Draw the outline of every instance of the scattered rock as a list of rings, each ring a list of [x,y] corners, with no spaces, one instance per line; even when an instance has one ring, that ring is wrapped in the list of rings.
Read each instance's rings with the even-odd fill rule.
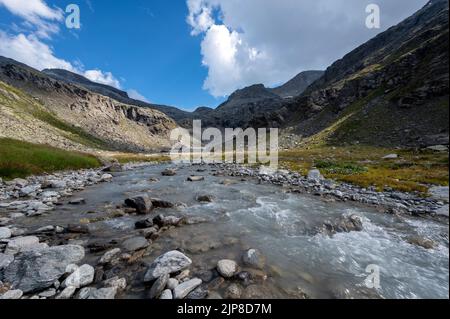
[[[253,267],[259,269],[263,269],[265,264],[265,259],[264,257],[259,250],[253,249],[249,249],[251,250],[246,251],[243,256],[243,261],[246,266]]]
[[[167,284],[170,277],[170,275],[168,274],[163,274],[155,281],[150,290],[149,297],[150,299],[154,299],[158,298],[165,288]]]
[[[205,179],[205,177],[203,176],[189,176],[187,179],[187,181],[191,182],[195,182],[204,181]]]
[[[206,287],[202,286],[199,286],[187,295],[186,299],[195,300],[200,300],[205,299],[208,295],[209,292]]]
[[[202,284],[202,283],[201,279],[195,278],[188,281],[184,282],[177,286],[174,290],[174,299],[183,299],[191,292],[195,289]]]
[[[147,248],[149,245],[149,244],[146,238],[142,237],[133,237],[129,239],[128,239],[122,243],[122,247],[127,251],[129,252],[133,252],[139,250]]]
[[[171,202],[159,199],[152,198],[151,201],[154,207],[157,208],[173,208],[175,205],[172,203]]]
[[[145,195],[141,196],[139,196],[131,198],[126,199],[125,201],[125,205],[129,207],[134,208],[138,214],[146,214],[150,213],[153,208],[152,202],[151,201],[149,197]]]
[[[385,156],[381,159],[383,159],[387,160],[391,159],[395,159],[399,158],[399,155],[397,154],[389,154]]]
[[[119,248],[115,248],[111,250],[110,250],[103,255],[100,259],[99,264],[107,264],[112,262],[114,258],[118,257],[121,252],[121,249]]]
[[[144,229],[148,228],[153,227],[154,224],[152,219],[150,218],[146,218],[148,219],[137,221],[135,224],[135,228],[138,229]]]
[[[225,298],[228,299],[240,299],[242,294],[242,290],[240,286],[236,284],[232,284],[226,289],[225,294]]]
[[[217,264],[217,270],[219,274],[225,278],[230,278],[234,276],[238,271],[238,266],[236,262],[232,260],[220,260]]]
[[[163,175],[161,176],[175,176],[177,174],[176,170],[172,169],[168,169],[164,170],[161,174]]]
[[[69,204],[72,205],[77,205],[86,204],[86,202],[84,198],[75,198],[77,199],[73,199],[69,201]]]
[[[71,224],[67,226],[66,231],[66,232],[70,233],[79,234],[89,234],[90,232],[88,225],[82,225],[84,224],[77,225]]]
[[[0,270],[1,270],[8,267],[10,263],[14,260],[14,256],[12,255],[0,253]]]
[[[409,244],[419,246],[426,249],[434,249],[437,245],[434,241],[420,236],[419,236],[408,237],[407,241]]]
[[[124,290],[126,288],[127,284],[127,282],[125,278],[120,278],[117,276],[114,277],[107,280],[103,283],[105,287],[115,288],[118,291]]]
[[[198,195],[196,198],[197,201],[202,202],[206,202],[210,203],[214,201],[215,199],[216,198],[212,195],[208,195],[204,194],[202,195]]]
[[[337,233],[344,232],[348,233],[354,231],[363,231],[363,226],[362,219],[356,215],[352,215],[348,217],[344,216],[338,219],[333,222],[329,221],[325,222],[320,231],[322,233],[331,236]]]
[[[158,215],[153,219],[153,223],[160,227],[160,228],[168,226],[177,226],[181,223],[182,219],[174,216],[168,216]]]
[[[57,293],[55,288],[50,288],[46,290],[40,293],[39,292],[39,297],[48,298],[54,297],[56,294]]]
[[[111,182],[113,178],[114,177],[110,174],[103,174],[100,178],[100,182]]]
[[[0,227],[0,240],[3,239],[9,239],[12,235],[11,230],[9,228],[5,227]]]
[[[169,278],[168,282],[167,280],[167,286],[166,284],[167,289],[173,290],[174,289],[179,285],[179,281],[177,279],[173,278]]]
[[[13,255],[22,252],[30,250],[35,249],[45,248],[45,246],[39,243],[39,238],[34,236],[29,236],[25,237],[20,237],[12,239],[9,241],[6,247],[5,252],[7,254]]]
[[[23,291],[18,289],[14,290],[10,290],[1,295],[0,296],[0,300],[16,300],[20,299],[23,295]]]
[[[78,268],[70,275],[69,275],[63,283],[63,287],[67,287],[71,286],[76,288],[80,288],[86,286],[90,284],[94,281],[94,277],[95,271],[93,267],[87,264],[85,264]]]
[[[117,293],[117,289],[116,288],[108,287],[110,288],[93,289],[89,290],[89,296],[86,298],[89,299],[106,300],[110,300],[115,299],[115,297]]]
[[[161,294],[161,295],[159,299],[164,300],[171,300],[173,299],[173,295],[171,290],[169,289],[164,290]]]
[[[144,282],[150,282],[156,279],[165,274],[171,274],[183,270],[187,268],[192,264],[192,260],[180,252],[178,251],[171,251],[167,253],[158,257],[150,266],[147,271],[145,275]]]
[[[83,259],[85,254],[83,247],[74,245],[68,245],[64,246],[56,246],[36,251],[27,251],[17,255],[12,263],[4,270],[4,278],[6,282],[11,283],[14,289],[20,289],[26,293],[45,289],[51,287],[60,277],[66,273],[66,267],[71,264],[77,263]]]
[[[76,292],[76,288],[72,286],[68,286],[55,298],[58,299],[68,299],[72,298],[72,297],[75,293]]]
[[[105,172],[121,172],[123,169],[122,165],[116,162],[106,167],[101,171]]]

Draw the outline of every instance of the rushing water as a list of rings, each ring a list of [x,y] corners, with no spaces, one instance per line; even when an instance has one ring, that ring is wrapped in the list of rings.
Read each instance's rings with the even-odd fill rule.
[[[129,196],[143,193],[184,205],[155,212],[170,215],[199,216],[209,219],[207,223],[171,229],[153,243],[151,255],[145,258],[149,263],[160,254],[173,249],[181,249],[194,260],[193,272],[214,268],[219,259],[230,258],[239,261],[243,250],[257,247],[266,257],[266,271],[269,277],[261,288],[267,298],[294,298],[299,296],[299,289],[314,298],[449,298],[449,270],[448,225],[428,220],[403,218],[379,213],[367,208],[354,207],[349,203],[332,203],[310,196],[288,193],[283,188],[270,185],[260,185],[252,180],[231,179],[232,183],[223,183],[228,178],[213,176],[211,171],[197,172],[195,167],[181,167],[175,177],[161,177],[164,166],[152,166],[116,174],[113,183],[94,186],[76,195],[86,199],[87,204],[78,206],[63,206],[45,217],[24,219],[25,226],[36,227],[52,224],[61,225],[77,222],[81,219],[105,215]],[[90,224],[91,233],[86,240],[113,239],[119,243],[125,238],[138,233],[134,228],[134,223],[139,217],[129,216]],[[355,214],[363,218],[364,230],[360,232],[341,233],[331,237],[319,234],[313,230],[327,220],[332,220],[346,214]],[[371,264],[380,268],[380,289],[368,289],[364,283],[368,275],[365,268]],[[429,250],[407,243],[406,238],[414,235],[419,235],[433,240],[439,244],[437,248]],[[142,297],[144,288],[139,286],[140,278],[135,276],[135,289],[123,297]],[[203,204],[197,202],[195,197],[200,194],[214,195],[216,199],[213,203]],[[205,175],[206,181],[192,183],[185,180],[188,175]],[[154,176],[159,182],[149,182]],[[94,261],[99,255],[89,257]]]

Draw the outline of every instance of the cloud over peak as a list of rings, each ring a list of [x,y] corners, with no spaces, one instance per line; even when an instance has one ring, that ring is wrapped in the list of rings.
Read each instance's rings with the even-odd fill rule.
[[[373,0],[320,0],[310,1],[288,0],[186,0],[189,11],[187,22],[192,28],[192,36],[202,36],[201,53],[203,57],[203,65],[208,68],[208,75],[204,82],[204,88],[215,96],[225,96],[242,87],[257,83],[263,83],[267,86],[273,86],[285,82],[301,71],[326,68],[333,62],[382,31],[404,19],[425,4],[428,0],[399,0],[395,1],[381,0],[377,2],[381,9],[382,30],[368,29],[365,24],[367,14],[366,7]]]

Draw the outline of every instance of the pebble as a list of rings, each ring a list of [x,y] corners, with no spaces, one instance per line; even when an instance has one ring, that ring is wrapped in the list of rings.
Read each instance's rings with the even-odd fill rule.
[[[228,260],[224,259],[225,260],[220,260],[217,264],[217,270],[222,277],[226,278],[230,278],[234,276],[238,271],[238,266],[236,262],[232,260]]]

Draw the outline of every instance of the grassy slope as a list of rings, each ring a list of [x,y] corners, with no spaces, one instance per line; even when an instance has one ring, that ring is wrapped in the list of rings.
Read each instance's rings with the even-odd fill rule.
[[[50,173],[56,171],[71,169],[80,169],[98,167],[101,165],[98,159],[94,156],[82,153],[65,151],[48,146],[40,145],[9,139],[0,139],[0,177],[7,179],[11,179],[19,177],[25,177],[29,175],[36,174]]]
[[[95,149],[110,150],[106,142],[86,132],[81,129],[71,125],[58,118],[37,101],[20,90],[0,81],[0,101],[3,105],[19,112],[26,113],[50,125],[63,131],[63,136],[75,142]],[[1,93],[2,90],[14,94],[15,99]]]

